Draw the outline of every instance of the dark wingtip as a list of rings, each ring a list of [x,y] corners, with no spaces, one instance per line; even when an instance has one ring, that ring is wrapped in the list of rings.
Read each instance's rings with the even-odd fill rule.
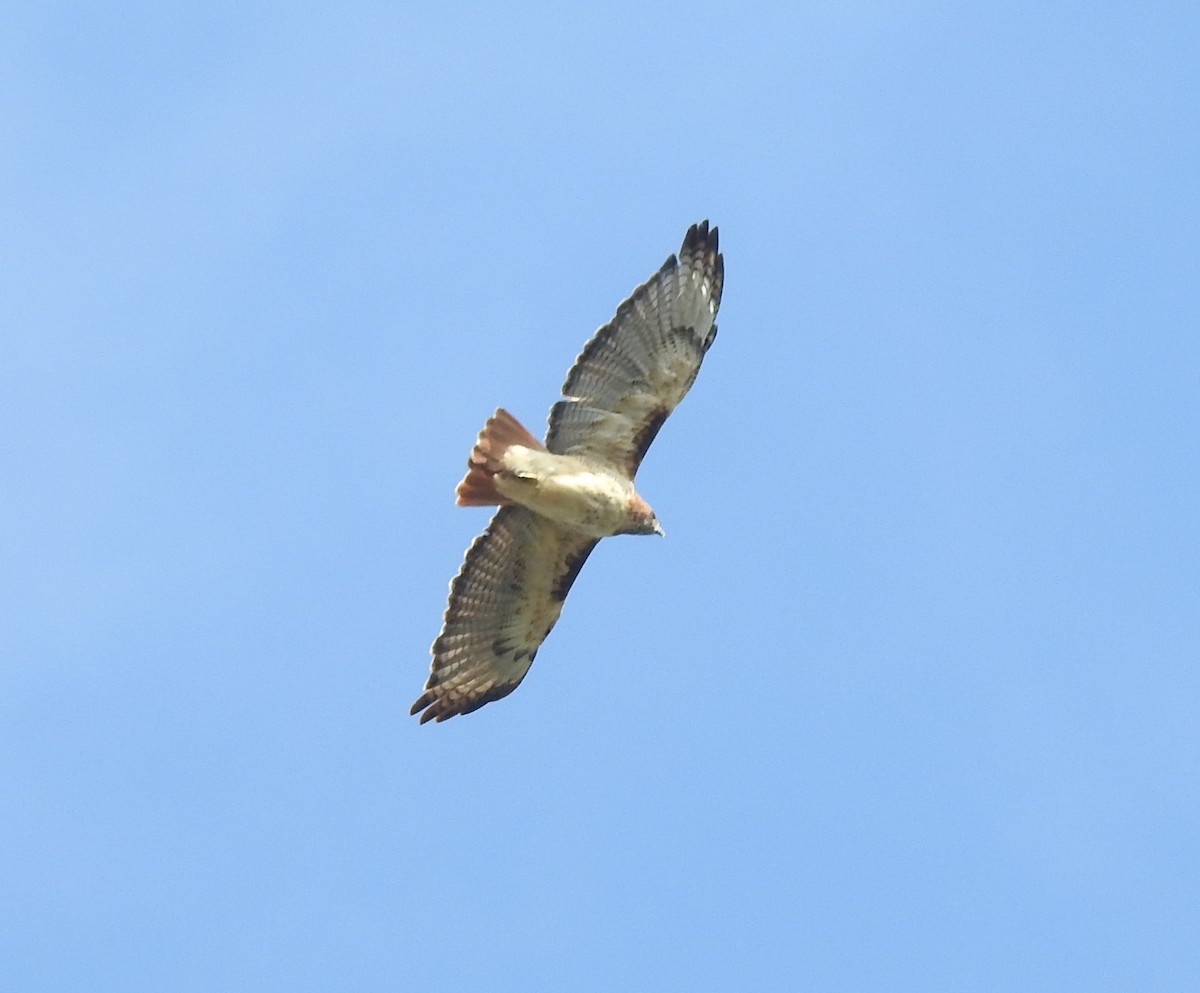
[[[714,253],[718,252],[719,242],[719,230],[716,226],[710,227],[709,221],[706,219],[690,226],[685,236],[680,255],[702,248],[707,251]]]
[[[417,715],[420,710],[419,723],[423,725],[431,720],[442,721],[454,713],[444,713],[438,705],[438,701],[431,699],[427,700],[423,696],[415,703],[410,711],[410,715]]]
[[[423,694],[414,702],[409,712],[411,716],[420,715],[418,723],[423,724],[433,719],[442,720],[446,716],[445,711],[444,701],[440,699],[436,688],[427,688]]]
[[[680,260],[692,256],[716,255],[719,266],[723,263],[718,252],[718,230],[715,226],[710,229],[708,219],[689,226],[678,255],[670,254],[660,268],[660,272],[668,272],[675,269],[679,264]]]

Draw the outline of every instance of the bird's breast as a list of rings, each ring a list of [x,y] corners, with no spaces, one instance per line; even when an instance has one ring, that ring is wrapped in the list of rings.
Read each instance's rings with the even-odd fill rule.
[[[504,496],[576,532],[597,538],[615,534],[625,526],[633,490],[632,483],[615,473],[573,457],[526,449],[517,449],[513,446],[505,456],[505,470],[496,476],[496,486]]]

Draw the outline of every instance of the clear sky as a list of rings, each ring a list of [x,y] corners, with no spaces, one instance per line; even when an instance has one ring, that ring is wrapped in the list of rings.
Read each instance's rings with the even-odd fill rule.
[[[1200,15],[1194,3],[483,4],[10,4],[0,60],[0,377],[0,989],[16,991],[1039,991],[1200,989]],[[526,681],[513,696],[450,723],[420,727],[406,712],[423,685],[450,578],[488,513],[453,506],[452,491],[483,418],[502,403],[537,431],[579,346],[703,217],[720,226],[727,276],[718,337],[694,389],[662,431],[638,478],[668,538],[613,538],[594,553]]]

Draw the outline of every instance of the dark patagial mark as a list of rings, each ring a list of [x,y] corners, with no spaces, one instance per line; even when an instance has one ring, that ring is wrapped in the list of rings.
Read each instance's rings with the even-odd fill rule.
[[[591,541],[575,554],[567,556],[564,570],[555,583],[551,590],[551,597],[559,603],[563,602],[580,571],[598,541]]]
[[[669,415],[670,410],[665,407],[659,406],[650,412],[646,421],[633,439],[632,446],[632,465],[635,469],[640,463]]]

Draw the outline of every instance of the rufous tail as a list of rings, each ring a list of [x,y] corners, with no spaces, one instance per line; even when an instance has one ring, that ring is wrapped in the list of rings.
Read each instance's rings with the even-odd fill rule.
[[[499,408],[486,422],[468,459],[468,472],[456,488],[456,503],[461,506],[503,505],[509,502],[496,488],[494,476],[504,468],[503,457],[509,447],[515,445],[537,450],[544,450],[544,446],[535,438],[506,410]]]

